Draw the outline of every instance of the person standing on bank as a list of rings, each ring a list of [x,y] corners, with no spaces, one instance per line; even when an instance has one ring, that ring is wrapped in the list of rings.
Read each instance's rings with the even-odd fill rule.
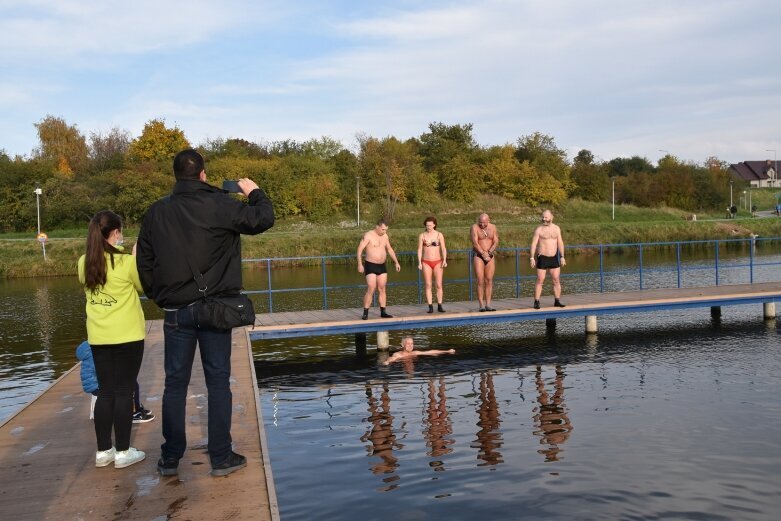
[[[386,312],[386,285],[387,281],[386,256],[389,255],[395,264],[396,271],[400,272],[400,265],[392,248],[387,234],[388,226],[384,219],[380,219],[373,230],[368,231],[363,237],[357,249],[358,272],[365,274],[367,289],[363,301],[363,312],[362,319],[367,320],[374,292],[377,291],[381,318],[394,318]],[[365,264],[361,256],[365,249],[366,255]]]
[[[493,279],[495,273],[496,263],[494,256],[499,243],[498,233],[495,225],[490,223],[489,214],[483,213],[478,216],[476,224],[471,225],[470,236],[473,249],[472,261],[477,280],[477,293],[479,304],[479,312],[496,311],[491,306]]]
[[[530,250],[531,254],[530,263],[531,267],[536,269],[537,277],[534,294],[534,309],[540,309],[540,299],[543,285],[547,271],[550,271],[553,285],[554,307],[566,307],[560,300],[561,295],[560,272],[560,267],[566,265],[564,254],[564,244],[560,228],[553,223],[553,215],[551,211],[545,209],[542,214],[542,224],[535,229]]]
[[[437,312],[445,312],[442,305],[443,299],[443,271],[447,266],[447,253],[444,236],[437,229],[437,221],[435,217],[431,216],[425,219],[424,224],[425,231],[419,235],[418,248],[418,269],[422,271],[425,285],[425,293],[428,305],[428,313],[433,313],[432,278],[436,282]]]
[[[275,221],[272,203],[254,181],[244,178],[238,180],[238,185],[248,202],[239,201],[223,190],[208,184],[203,156],[189,148],[177,154],[172,164],[176,181],[172,194],[154,203],[144,215],[137,245],[138,270],[145,294],[164,310],[165,384],[162,409],[164,442],[157,468],[162,476],[176,475],[187,445],[185,426],[187,392],[197,343],[202,363],[208,392],[208,450],[213,476],[224,476],[246,466],[246,458],[232,450],[231,426],[232,412],[232,394],[230,388],[231,362],[231,330],[199,327],[197,313],[202,295],[193,273],[194,269],[201,273],[210,297],[238,295],[242,287],[240,234],[256,235],[271,228]]]
[[[119,216],[107,210],[96,214],[89,223],[85,255],[78,259],[78,279],[84,288],[86,296],[87,334],[98,382],[97,398],[94,411],[94,419],[97,447],[95,467],[105,467],[113,462],[116,468],[123,468],[143,460],[146,453],[130,446],[130,438],[133,416],[133,393],[144,353],[145,321],[138,292],[142,290],[135,258],[123,252],[122,222]],[[112,430],[116,444],[112,445]]]

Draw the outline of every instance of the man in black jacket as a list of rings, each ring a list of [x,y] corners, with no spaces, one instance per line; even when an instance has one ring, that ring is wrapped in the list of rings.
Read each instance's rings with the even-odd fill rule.
[[[258,234],[274,226],[273,204],[251,179],[240,179],[238,184],[249,203],[238,201],[222,190],[207,184],[203,158],[196,150],[181,151],[175,158],[173,166],[176,182],[172,195],[155,202],[144,215],[137,245],[137,262],[139,275],[146,294],[165,310],[164,332],[165,346],[165,386],[162,409],[164,442],[157,470],[164,476],[176,475],[186,447],[185,424],[186,399],[197,342],[206,379],[208,394],[208,450],[214,476],[223,476],[246,466],[246,458],[232,451],[231,425],[232,395],[229,382],[230,374],[231,331],[197,327],[195,311],[201,294],[190,264],[202,274],[210,296],[238,294],[242,288],[240,234]]]

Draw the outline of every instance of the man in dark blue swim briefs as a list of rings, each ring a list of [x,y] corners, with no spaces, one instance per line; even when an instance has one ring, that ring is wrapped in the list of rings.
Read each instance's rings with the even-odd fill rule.
[[[544,280],[548,271],[550,272],[553,284],[554,302],[554,307],[566,307],[561,301],[560,267],[566,265],[564,254],[564,245],[560,228],[552,223],[553,219],[552,211],[545,210],[542,215],[542,224],[536,228],[530,248],[531,256],[530,263],[532,268],[536,268],[537,278],[534,295],[534,309],[540,309],[540,299]]]
[[[357,253],[358,271],[365,274],[367,285],[367,291],[364,296],[363,303],[363,312],[362,319],[367,320],[374,292],[377,291],[380,308],[380,317],[385,318],[393,318],[386,311],[386,294],[387,270],[385,265],[386,257],[389,255],[395,264],[396,272],[400,271],[400,265],[392,248],[387,234],[388,224],[381,218],[374,229],[366,233],[358,246]],[[364,263],[362,255],[365,249],[366,260]]]
[[[490,222],[489,214],[483,213],[478,216],[476,223],[471,226],[470,235],[473,251],[472,259],[473,267],[477,280],[477,293],[480,312],[489,311],[496,311],[491,306],[493,279],[496,267],[495,252],[499,243],[498,232],[496,226]]]

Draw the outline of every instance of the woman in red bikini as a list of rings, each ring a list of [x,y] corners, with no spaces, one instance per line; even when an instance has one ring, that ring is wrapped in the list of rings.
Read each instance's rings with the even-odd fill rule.
[[[418,250],[419,268],[423,273],[425,285],[425,292],[428,305],[428,313],[433,313],[432,294],[432,278],[436,283],[436,292],[438,308],[438,312],[445,312],[442,306],[443,296],[442,280],[444,267],[447,267],[447,252],[444,237],[437,229],[437,221],[435,217],[431,216],[425,219],[424,223],[425,231],[419,235]]]

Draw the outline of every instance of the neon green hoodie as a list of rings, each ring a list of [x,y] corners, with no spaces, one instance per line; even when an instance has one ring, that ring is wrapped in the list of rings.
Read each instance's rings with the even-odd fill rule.
[[[135,257],[127,254],[115,254],[113,269],[109,254],[105,253],[107,265],[106,284],[93,293],[85,287],[86,300],[87,330],[88,340],[91,345],[117,344],[134,341],[143,340],[145,336],[145,320],[138,293],[142,288],[137,270]],[[78,277],[81,284],[85,283],[85,258],[83,254],[78,261]]]

